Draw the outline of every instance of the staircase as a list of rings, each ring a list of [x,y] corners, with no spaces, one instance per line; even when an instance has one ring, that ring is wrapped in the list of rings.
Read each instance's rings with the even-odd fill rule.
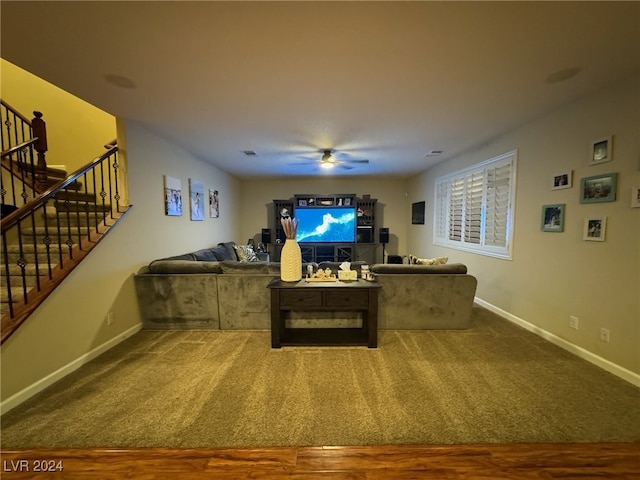
[[[0,272],[0,344],[7,339],[66,277],[128,211],[130,206],[120,206],[118,148],[115,142],[105,146],[106,151],[83,167],[70,174],[60,168],[48,168],[42,152],[38,148],[38,138],[5,140],[5,131],[3,130],[1,166],[2,170],[2,205],[0,257],[4,263]],[[12,121],[4,120],[5,126]]]
[[[48,277],[49,269],[54,270],[58,267],[60,256],[77,247],[87,226],[94,227],[105,220],[105,216],[111,209],[111,205],[99,205],[96,195],[77,191],[83,187],[80,182],[75,182],[70,189],[55,195],[52,202],[35,218],[35,226],[23,227],[20,232],[20,237],[9,242],[6,247],[9,268],[0,272],[0,284],[13,286],[11,294],[3,289],[0,295],[0,316],[9,312],[9,296],[15,304],[22,294],[24,284],[28,289],[28,293],[38,285],[38,277],[44,275]],[[48,169],[50,181],[59,177],[55,184],[67,177],[67,171]]]

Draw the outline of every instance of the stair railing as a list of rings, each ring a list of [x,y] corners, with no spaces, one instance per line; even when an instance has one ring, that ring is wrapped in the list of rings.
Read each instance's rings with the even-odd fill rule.
[[[3,100],[0,100],[0,117],[3,123],[0,149],[3,153],[2,167],[8,172],[19,172],[21,177],[30,176],[29,185],[34,191],[43,192],[47,187],[47,170],[46,153],[48,149],[47,140],[46,122],[42,119],[43,113],[34,110],[34,117],[31,121],[25,117]],[[29,141],[33,141],[33,149],[28,157],[12,159],[18,163],[14,165],[9,164],[5,159],[4,153],[22,145]],[[3,189],[3,204],[7,204],[5,200],[5,195]],[[18,206],[16,202],[12,204]]]
[[[3,343],[103,237],[119,218],[125,214],[129,207],[120,205],[118,147],[112,144],[104,153],[85,166],[70,174],[66,179],[29,201],[18,210],[0,219],[0,232],[2,239],[3,274],[5,278],[2,288],[2,302],[7,306],[1,317],[1,343]],[[15,154],[17,148],[27,151],[23,155],[33,155],[34,146],[32,141],[10,150]],[[10,152],[2,152],[2,162]]]
[[[25,117],[3,100],[0,100],[0,114],[3,124],[3,131],[1,141],[1,150],[5,151],[30,139],[35,137],[33,130],[31,121]]]
[[[15,146],[1,153],[1,157],[0,166],[2,170],[0,178],[0,199],[2,207],[2,217],[31,201],[38,195],[36,180],[35,145],[38,140],[34,138]]]

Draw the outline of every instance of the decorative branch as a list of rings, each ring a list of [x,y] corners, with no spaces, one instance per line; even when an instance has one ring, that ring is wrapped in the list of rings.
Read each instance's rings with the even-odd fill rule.
[[[289,217],[284,217],[280,220],[284,231],[286,239],[295,239],[299,222],[298,219]]]

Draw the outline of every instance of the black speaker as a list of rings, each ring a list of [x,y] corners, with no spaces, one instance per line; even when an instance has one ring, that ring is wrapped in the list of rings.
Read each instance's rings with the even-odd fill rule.
[[[387,258],[387,263],[392,264],[402,264],[402,256],[398,255],[388,255]]]
[[[389,243],[389,228],[381,227],[379,230],[379,242],[383,244],[385,244]]]
[[[261,243],[266,244],[270,244],[271,242],[271,230],[267,228],[263,228],[261,232]]]

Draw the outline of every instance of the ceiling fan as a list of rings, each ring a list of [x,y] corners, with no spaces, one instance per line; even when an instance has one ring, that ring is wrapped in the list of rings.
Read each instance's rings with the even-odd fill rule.
[[[319,151],[322,153],[320,160],[311,160],[304,162],[295,162],[290,165],[303,165],[318,164],[321,168],[328,169],[338,167],[349,170],[355,167],[351,165],[359,165],[368,164],[370,160],[362,159],[350,159],[346,158],[341,154],[336,154],[332,149],[323,149]]]

